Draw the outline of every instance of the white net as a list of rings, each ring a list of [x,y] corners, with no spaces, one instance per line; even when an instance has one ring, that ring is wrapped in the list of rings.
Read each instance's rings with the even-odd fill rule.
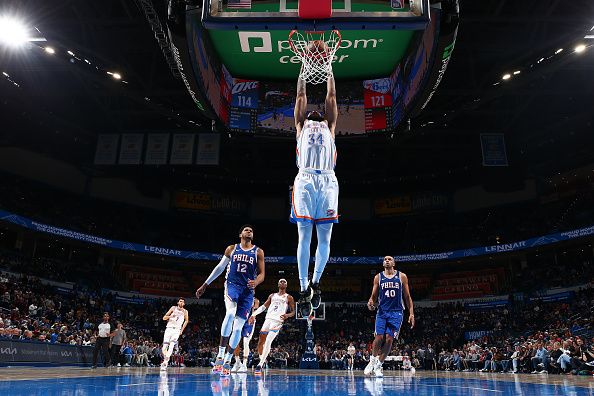
[[[302,66],[299,77],[308,83],[317,84],[326,82],[329,75],[332,75],[332,63],[335,58],[335,53],[339,49],[341,41],[341,36],[339,30],[333,30],[327,33],[328,39],[325,38],[326,32],[322,31],[310,32],[305,32],[305,36],[296,30],[292,30],[289,35],[289,41],[291,49],[302,60]]]

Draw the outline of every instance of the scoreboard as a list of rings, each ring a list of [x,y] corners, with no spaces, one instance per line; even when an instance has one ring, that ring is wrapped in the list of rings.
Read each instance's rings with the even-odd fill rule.
[[[375,132],[384,131],[391,127],[392,113],[392,94],[391,90],[392,86],[390,78],[380,78],[382,79],[367,80],[363,81],[364,95],[365,132]]]
[[[229,122],[229,127],[235,131],[242,131],[255,132],[257,125],[257,117],[260,97],[259,92],[260,85],[259,81],[240,79],[234,79],[231,91],[231,102]]]

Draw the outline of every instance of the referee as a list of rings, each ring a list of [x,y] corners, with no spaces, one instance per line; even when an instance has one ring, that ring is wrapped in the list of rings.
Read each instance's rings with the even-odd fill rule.
[[[108,313],[104,311],[103,318],[103,322],[98,325],[98,332],[96,340],[95,347],[93,353],[93,363],[92,367],[94,370],[97,366],[97,360],[100,349],[103,355],[104,363],[104,367],[109,367],[111,362],[109,351],[110,338],[114,335],[113,331],[112,326],[109,322],[110,317]]]

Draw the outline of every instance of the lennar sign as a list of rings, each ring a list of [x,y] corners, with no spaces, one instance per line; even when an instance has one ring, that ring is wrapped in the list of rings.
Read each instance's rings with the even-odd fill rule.
[[[273,47],[271,32],[238,32],[239,39],[242,52],[247,53],[253,52],[256,53],[273,53]],[[358,39],[353,41],[344,39],[341,42],[339,49],[346,49],[350,48],[357,49],[377,48],[378,44],[382,43],[384,39],[367,38],[369,39]],[[291,50],[290,45],[288,40],[278,40],[276,46],[276,51],[280,53]],[[293,63],[297,64],[302,62],[298,56],[284,55],[279,58],[279,63]],[[341,63],[350,56],[346,54],[340,56],[334,55],[333,62]]]

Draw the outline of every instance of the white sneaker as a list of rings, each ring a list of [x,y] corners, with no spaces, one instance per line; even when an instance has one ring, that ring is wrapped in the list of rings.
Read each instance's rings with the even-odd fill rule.
[[[237,371],[239,373],[247,373],[248,371],[248,370],[247,366],[242,363],[241,362]]]
[[[374,367],[374,370],[373,370],[375,377],[383,377],[383,367],[382,363],[378,360]]]
[[[117,367],[121,367],[121,364],[119,363],[118,362]]]
[[[160,366],[160,370],[166,370],[168,365],[166,364],[168,363],[163,362]]]
[[[365,368],[364,371],[364,375],[370,375],[374,369],[376,358],[372,356],[368,364]]]
[[[236,360],[234,365],[231,370],[231,372],[238,372],[241,367],[241,362],[240,364],[239,360]]]
[[[130,367],[130,364],[126,363],[125,362],[124,367]]]

